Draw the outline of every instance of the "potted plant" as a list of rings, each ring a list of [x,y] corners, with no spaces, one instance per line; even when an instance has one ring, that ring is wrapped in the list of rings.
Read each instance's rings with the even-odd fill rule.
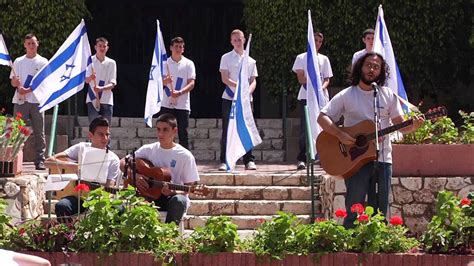
[[[17,113],[15,118],[4,116],[4,109],[2,109],[0,113],[0,177],[12,177],[21,173],[22,169],[23,158],[22,154],[23,145],[32,132],[25,126],[21,113]]]
[[[416,131],[412,133],[404,135],[402,140],[393,145],[393,170],[394,176],[472,176],[474,172],[474,112],[469,113],[458,111],[463,120],[463,125],[458,129],[449,117],[443,117],[438,119],[433,122],[428,120]],[[406,116],[413,115],[413,113]]]

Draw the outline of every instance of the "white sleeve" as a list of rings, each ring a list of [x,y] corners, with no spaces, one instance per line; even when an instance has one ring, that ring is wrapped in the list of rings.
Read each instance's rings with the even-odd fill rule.
[[[117,181],[117,179],[120,174],[120,161],[117,156],[116,158],[115,155],[109,165],[108,170],[107,180],[112,180]]]
[[[109,77],[110,77],[110,81],[109,82],[114,84],[116,87],[117,83],[116,79],[117,77],[117,68],[116,63],[117,62],[113,61],[112,62],[109,72],[110,70]]]
[[[296,73],[298,69],[299,70],[304,70],[303,62],[301,61],[303,61],[300,56],[297,56],[294,62],[292,69],[292,71]]]
[[[195,66],[193,62],[191,60],[189,63],[189,74],[187,79],[194,79],[194,80],[196,79],[196,75]]]
[[[342,93],[338,93],[331,99],[321,111],[323,113],[330,117],[334,122],[339,121],[344,111],[344,102],[343,95]]]
[[[77,144],[72,146],[65,150],[64,152],[69,158],[73,160],[78,161],[79,152],[81,148],[82,144],[80,143]]]
[[[325,80],[325,78],[329,78],[333,77],[332,69],[331,66],[330,61],[328,57],[324,57],[323,68],[321,71],[322,76]]]
[[[183,167],[184,173],[183,178],[183,182],[186,183],[191,183],[199,181],[199,176],[195,160],[193,156],[189,153],[185,164]]]
[[[258,77],[258,73],[256,63],[256,61],[253,61],[251,64],[252,71],[249,71],[249,73],[253,73],[249,76],[254,77]]]
[[[140,147],[136,152],[135,150],[135,157],[138,158],[146,159],[150,161],[152,160],[149,157],[150,153],[151,155],[152,148],[150,144]]]
[[[229,70],[227,62],[226,57],[224,54],[221,58],[219,70],[221,71],[222,70]]]

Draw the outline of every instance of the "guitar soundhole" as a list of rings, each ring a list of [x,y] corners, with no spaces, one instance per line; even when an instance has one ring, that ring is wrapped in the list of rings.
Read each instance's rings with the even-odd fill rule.
[[[356,140],[355,145],[359,147],[365,147],[367,144],[368,143],[367,138],[365,135],[360,135],[356,137]]]

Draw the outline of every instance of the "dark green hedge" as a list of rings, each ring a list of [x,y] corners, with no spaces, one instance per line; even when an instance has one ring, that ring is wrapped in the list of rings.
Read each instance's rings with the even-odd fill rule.
[[[89,15],[85,5],[84,0],[59,0],[51,1],[19,0],[0,0],[0,8],[1,12],[0,21],[0,31],[3,35],[7,45],[12,60],[26,53],[23,44],[24,36],[31,32],[35,33],[40,41],[40,46],[37,52],[48,59],[53,55],[71,32],[80,22],[82,18],[86,19]],[[14,91],[10,84],[9,78],[10,68],[5,66],[0,66],[0,106],[10,106],[11,100]],[[13,110],[8,110],[10,114]]]
[[[418,103],[421,99],[425,99],[425,105],[440,104],[450,105],[455,113],[458,108],[474,110],[474,96],[467,88],[472,81],[471,75],[473,47],[470,43],[472,32],[472,5],[469,0],[447,0],[414,1],[392,0],[383,2],[385,19],[409,98],[413,103]],[[346,86],[347,68],[354,52],[363,48],[360,35],[363,30],[370,27],[374,29],[379,1],[369,0],[291,0],[245,0],[244,18],[248,32],[253,34],[252,55],[258,62],[260,81],[262,88],[268,90],[275,99],[279,99],[284,88],[289,88],[293,102],[298,89],[295,75],[290,71],[296,55],[306,50],[307,10],[311,9],[314,29],[322,31],[326,36],[321,52],[330,58],[334,75],[331,86]]]

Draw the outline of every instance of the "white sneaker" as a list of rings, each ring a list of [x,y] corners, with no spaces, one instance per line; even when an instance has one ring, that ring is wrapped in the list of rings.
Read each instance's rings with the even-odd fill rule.
[[[218,169],[220,171],[226,171],[227,169],[227,167],[225,163],[221,163]]]
[[[297,170],[302,170],[306,168],[305,162],[301,161],[298,161],[297,166]]]
[[[257,169],[256,164],[252,161],[248,162],[245,166],[245,169],[248,170],[255,170]]]

